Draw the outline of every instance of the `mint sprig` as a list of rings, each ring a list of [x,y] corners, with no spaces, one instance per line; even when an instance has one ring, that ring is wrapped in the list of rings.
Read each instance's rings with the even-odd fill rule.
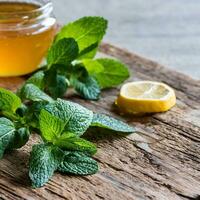
[[[100,97],[101,89],[109,88],[117,86],[125,81],[129,76],[128,68],[124,64],[117,60],[107,58],[105,59],[95,59],[98,47],[106,32],[108,21],[101,17],[83,17],[83,18],[68,24],[61,29],[49,50],[47,56],[47,65],[43,67],[43,71],[35,74],[27,81],[27,85],[31,83],[42,89],[55,99],[64,96],[68,88],[72,87],[82,98],[90,100],[98,100]]]
[[[78,94],[82,97],[89,100],[98,100],[102,89],[119,85],[129,77],[129,72],[125,65],[119,61],[111,59],[94,59],[99,45],[107,29],[107,21],[100,17],[84,17],[63,27],[56,37],[47,54],[47,64],[28,79],[17,92],[17,94],[0,87],[0,158],[2,158],[7,150],[18,149],[25,145],[28,141],[31,134],[36,133],[41,137],[42,143],[33,145],[29,163],[29,176],[32,182],[32,186],[35,188],[41,187],[47,183],[56,171],[69,174],[82,175],[90,175],[98,172],[98,164],[92,157],[97,151],[96,145],[84,138],[84,134],[89,131],[92,126],[128,134],[135,132],[135,129],[120,121],[104,115],[96,113],[76,103],[57,98],[64,96],[68,87],[73,87]]]
[[[48,95],[43,92],[36,86],[32,88],[37,88],[37,92],[33,92],[28,98],[25,98],[24,105],[20,99],[21,104],[17,104],[18,109],[14,113],[12,109],[7,109],[7,111],[1,113],[6,116],[0,119],[0,158],[2,158],[5,151],[19,148],[26,144],[29,138],[30,134],[34,132],[40,135],[43,141],[43,144],[39,144],[34,146],[31,154],[29,166],[29,174],[33,187],[42,187],[53,175],[54,171],[58,170],[58,171],[80,175],[94,174],[98,168],[97,162],[90,157],[97,152],[96,145],[83,138],[83,135],[88,131],[91,126],[96,126],[119,132],[131,133],[136,130],[126,124],[105,115],[93,113],[92,111],[76,103],[60,99],[55,100],[51,99]],[[17,97],[14,93],[0,88],[5,100],[8,93],[13,97]],[[43,94],[47,98],[37,100],[39,94]],[[9,115],[9,119],[5,118]],[[12,107],[11,104],[7,104]],[[47,101],[49,99],[52,101]]]

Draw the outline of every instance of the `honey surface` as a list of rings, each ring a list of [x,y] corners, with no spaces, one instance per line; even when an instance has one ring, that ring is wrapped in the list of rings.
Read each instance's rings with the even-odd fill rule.
[[[19,27],[18,29],[13,29],[6,30],[1,29],[1,25],[5,25],[5,19],[2,24],[0,19],[0,76],[15,76],[27,74],[37,69],[42,61],[53,39],[55,32],[55,20],[51,19],[47,19],[43,22],[41,26],[24,28],[24,26],[20,29],[20,23],[24,24],[28,22],[22,18],[12,21],[12,27],[16,22],[16,27]],[[15,13],[15,17],[18,18],[18,13],[24,12],[31,11],[40,7],[38,5],[23,3],[0,3],[0,14],[2,17],[3,13]],[[11,22],[9,20],[8,24]]]
[[[0,2],[0,12],[2,12],[7,13],[7,12],[11,13],[22,12],[31,11],[36,9],[40,7],[39,5],[29,3],[25,3],[9,2],[11,3],[7,2]]]

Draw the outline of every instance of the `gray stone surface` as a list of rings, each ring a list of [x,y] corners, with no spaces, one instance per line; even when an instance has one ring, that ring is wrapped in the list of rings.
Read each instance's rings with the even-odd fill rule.
[[[55,13],[58,19],[62,23],[66,23],[70,21],[86,15],[100,15],[106,17],[109,21],[109,29],[105,41],[110,42],[119,46],[126,48],[139,54],[157,61],[167,66],[192,76],[200,80],[200,27],[199,23],[200,17],[200,1],[196,0],[114,0],[53,0],[55,8]]]

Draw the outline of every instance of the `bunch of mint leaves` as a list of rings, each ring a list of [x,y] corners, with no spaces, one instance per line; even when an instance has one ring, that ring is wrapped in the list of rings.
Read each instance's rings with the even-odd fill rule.
[[[69,86],[73,86],[84,98],[95,100],[99,99],[100,89],[117,85],[123,81],[128,77],[128,71],[124,65],[118,61],[107,59],[93,59],[107,26],[107,21],[99,17],[85,17],[64,27],[58,35],[49,51],[47,58],[47,66],[37,72],[26,81],[16,94],[0,87],[0,159],[4,157],[5,152],[23,147],[29,140],[31,134],[38,134],[40,138],[40,143],[33,145],[30,155],[29,166],[29,176],[33,187],[37,188],[41,187],[50,180],[55,171],[68,174],[81,175],[90,175],[98,172],[98,164],[92,157],[97,151],[96,145],[85,139],[83,135],[93,127],[97,127],[126,135],[135,132],[134,128],[120,121],[102,114],[98,114],[78,104],[57,98],[63,96]]]
[[[135,129],[120,121],[102,114],[97,114],[78,104],[68,101],[60,99],[54,100],[34,85],[28,83],[27,87],[28,89],[24,91],[24,104],[18,96],[10,91],[0,88],[0,109],[1,113],[0,124],[0,158],[2,158],[5,152],[10,150],[22,148],[28,141],[31,134],[36,133],[41,137],[41,144],[35,144],[32,148],[29,164],[29,176],[32,182],[32,186],[35,188],[42,187],[53,175],[55,171],[68,174],[81,175],[90,175],[96,173],[98,170],[98,164],[92,157],[97,151],[95,144],[84,139],[83,136],[90,127],[99,127],[126,134],[134,133]]]
[[[46,61],[48,62],[43,68],[34,74],[27,82],[34,84],[42,90],[49,94],[53,98],[55,99],[63,97],[69,87],[73,87],[79,95],[85,99],[92,100],[97,100],[100,98],[101,90],[117,86],[129,78],[129,72],[127,67],[121,62],[117,60],[106,58],[101,58],[95,59],[99,44],[100,44],[106,32],[108,21],[101,17],[84,17],[63,27],[57,35],[53,43],[48,52]],[[21,91],[18,92],[19,96]]]

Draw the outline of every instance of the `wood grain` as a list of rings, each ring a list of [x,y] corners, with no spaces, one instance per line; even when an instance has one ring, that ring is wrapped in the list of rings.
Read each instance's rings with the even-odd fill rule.
[[[192,79],[186,76],[161,66],[157,63],[153,62],[122,49],[107,44],[103,44],[100,51],[106,54],[118,58],[125,62],[130,68],[132,75],[129,81],[136,80],[151,80],[164,82],[175,88],[178,100],[177,106],[167,113],[161,113],[153,115],[133,117],[119,115],[113,104],[120,89],[111,89],[103,92],[101,100],[97,102],[91,102],[83,100],[73,94],[68,95],[65,97],[83,105],[94,111],[111,115],[127,122],[131,125],[137,127],[138,133],[125,137],[118,136],[98,129],[92,130],[88,133],[87,138],[97,144],[98,148],[98,152],[95,158],[100,164],[100,170],[98,174],[92,176],[82,177],[67,176],[56,173],[52,179],[45,187],[35,190],[30,188],[30,183],[28,177],[28,158],[29,152],[33,143],[39,140],[36,136],[32,137],[30,142],[21,150],[14,151],[6,155],[0,163],[0,198],[5,199],[22,200],[20,199],[31,200],[45,199],[90,200],[102,199],[109,200],[182,200],[188,199],[196,200],[200,199],[200,119],[200,82]],[[15,90],[23,82],[23,78],[16,78],[12,79],[0,79],[0,86]]]

